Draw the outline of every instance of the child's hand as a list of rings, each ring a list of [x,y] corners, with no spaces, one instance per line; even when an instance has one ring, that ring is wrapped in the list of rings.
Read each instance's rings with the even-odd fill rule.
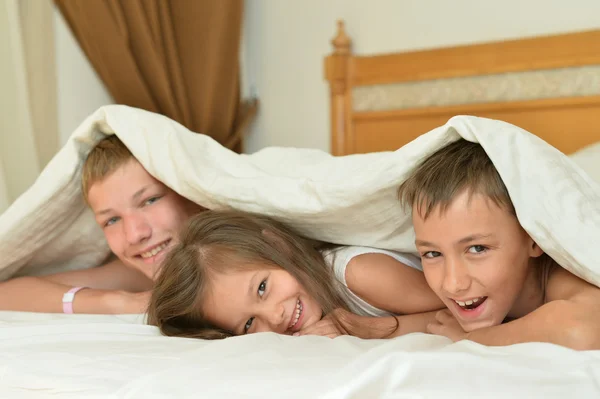
[[[436,313],[435,321],[427,325],[427,332],[433,334],[445,336],[455,342],[468,338],[468,333],[464,331],[456,319],[447,308]]]
[[[351,319],[356,315],[342,309],[337,309],[327,315],[317,322],[303,328],[298,332],[294,334],[294,336],[305,335],[315,335],[326,336],[330,338],[334,338],[341,335],[348,335],[347,327],[348,323],[351,323]]]

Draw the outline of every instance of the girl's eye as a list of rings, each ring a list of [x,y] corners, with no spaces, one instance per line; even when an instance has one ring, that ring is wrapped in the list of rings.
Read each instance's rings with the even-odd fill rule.
[[[144,202],[144,205],[151,205],[159,200],[160,198],[159,196],[155,196],[148,199]]]
[[[244,333],[247,333],[250,328],[253,322],[254,318],[255,317],[251,317],[246,323],[244,327]]]
[[[421,256],[425,258],[435,258],[441,256],[441,253],[436,251],[430,251],[423,253]]]
[[[260,284],[257,291],[258,291],[258,295],[261,297],[263,296],[266,290],[266,280],[265,278]]]
[[[119,218],[118,217],[114,217],[109,219],[104,223],[104,226],[107,227],[117,222]]]
[[[469,246],[468,252],[474,254],[479,254],[485,252],[487,249],[488,248],[482,245],[474,245],[470,247]]]

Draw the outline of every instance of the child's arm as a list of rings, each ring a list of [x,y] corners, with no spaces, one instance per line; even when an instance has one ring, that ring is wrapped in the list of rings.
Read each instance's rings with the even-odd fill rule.
[[[141,272],[131,267],[126,266],[119,260],[117,259],[104,265],[87,269],[65,272],[39,277],[43,279],[70,286],[82,286],[106,290],[122,290],[132,292],[138,292],[150,290],[152,287],[152,281]]]
[[[429,332],[447,336],[455,341],[466,339],[490,346],[505,345],[528,342],[548,342],[580,350],[593,349],[600,349],[600,289],[580,279],[562,268],[558,268],[552,274],[548,282],[547,293],[547,303],[525,316],[510,322],[500,325],[481,329],[465,333],[453,316],[446,311],[438,312],[437,321],[428,327]]]
[[[81,290],[75,295],[73,303],[74,313],[96,313],[107,314],[130,313],[143,313],[149,300],[149,291],[132,293],[127,291],[141,291],[150,289],[152,283],[139,272],[126,267],[121,263],[116,261],[100,267],[84,270],[67,272],[49,276],[39,277],[20,277],[0,283],[0,310],[58,313],[62,312],[62,297],[72,286],[83,286],[92,288]]]
[[[338,310],[326,316],[320,321],[303,329],[297,335],[322,335],[332,337],[347,334],[369,339],[390,338],[414,332],[426,332],[427,325],[435,321],[436,310],[445,307],[441,301],[428,286],[422,272],[400,262],[388,255],[379,253],[367,253],[352,258],[346,267],[345,275],[348,288],[355,294],[370,304],[380,309],[393,313],[403,315],[397,316],[379,317],[359,316],[346,311]]]
[[[342,335],[351,335],[366,339],[377,339],[392,338],[415,332],[425,332],[428,325],[435,321],[437,311],[398,316],[377,317],[367,316],[360,316],[344,310],[339,309],[330,314],[326,315],[322,320],[309,326],[304,328],[294,335],[316,335],[327,336],[331,338]]]
[[[411,314],[431,311],[444,308],[443,303],[429,287],[422,272],[400,262],[388,255],[379,253],[368,253],[354,257],[347,265],[345,274],[347,287],[355,294],[370,304],[378,308],[396,314]]]

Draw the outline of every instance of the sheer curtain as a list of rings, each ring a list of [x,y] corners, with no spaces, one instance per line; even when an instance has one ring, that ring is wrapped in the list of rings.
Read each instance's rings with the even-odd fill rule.
[[[3,166],[2,167],[2,162],[0,162],[0,214],[9,207],[9,202],[7,188],[5,180]]]
[[[2,211],[32,184],[42,169],[56,152],[59,145],[57,126],[56,89],[53,31],[52,2],[36,1],[2,0],[0,5],[0,106],[2,111],[0,130],[0,211]]]

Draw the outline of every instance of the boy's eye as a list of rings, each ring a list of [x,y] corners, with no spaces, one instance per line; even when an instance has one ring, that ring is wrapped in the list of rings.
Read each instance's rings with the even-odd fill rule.
[[[488,248],[482,245],[472,245],[474,246],[470,246],[468,250],[469,253],[477,254],[485,252],[487,249]]]
[[[250,328],[253,322],[254,318],[255,317],[251,317],[246,323],[244,327],[244,333],[247,333]]]
[[[422,254],[421,255],[422,257],[427,258],[435,258],[441,256],[441,253],[436,251],[429,251]]]
[[[144,205],[151,205],[159,200],[160,198],[159,196],[155,196],[148,199],[144,202]]]
[[[267,280],[265,279],[260,283],[257,292],[258,290],[258,294],[261,298],[263,296],[266,290],[266,282]]]
[[[117,217],[113,217],[109,219],[104,223],[104,226],[107,227],[117,222],[119,218]]]

